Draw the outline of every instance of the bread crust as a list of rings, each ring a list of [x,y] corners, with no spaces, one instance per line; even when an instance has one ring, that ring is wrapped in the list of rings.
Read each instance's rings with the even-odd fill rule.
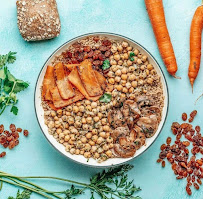
[[[56,0],[19,0],[16,2],[17,8],[17,12],[18,26],[20,33],[25,40],[28,41],[33,41],[51,39],[55,37],[59,36],[61,27],[60,18],[58,12]]]

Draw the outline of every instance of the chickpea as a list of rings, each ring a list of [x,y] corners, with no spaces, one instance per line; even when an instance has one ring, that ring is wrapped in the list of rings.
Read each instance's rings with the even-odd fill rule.
[[[121,80],[121,85],[124,87],[126,83],[126,80]]]
[[[147,67],[147,69],[151,71],[153,68],[152,64],[148,64]]]
[[[146,91],[144,88],[143,93],[147,93],[147,89]]]
[[[115,80],[118,84],[119,83],[121,79],[121,77],[117,76],[116,75]]]
[[[109,143],[113,142],[113,138],[109,136],[109,137],[105,140]]]
[[[117,85],[116,89],[119,91],[121,91],[123,88],[123,86],[121,85]]]
[[[77,128],[81,128],[82,124],[80,121],[76,121],[74,124],[75,127]]]
[[[122,74],[126,74],[128,71],[126,67],[125,67],[121,70]]]
[[[96,122],[98,122],[100,118],[97,116],[96,116],[92,119]]]
[[[148,78],[147,81],[148,84],[152,84],[153,83],[153,79],[152,78]]]
[[[113,78],[111,78],[107,81],[111,84],[114,84],[115,83],[115,79]]]
[[[145,65],[147,66],[149,63],[149,61],[145,61],[144,64]]]
[[[106,133],[104,132],[100,132],[99,135],[100,137],[105,138],[106,137]]]
[[[99,112],[98,114],[97,114],[100,119],[103,117],[103,114]]]
[[[89,139],[92,137],[92,132],[91,134],[90,132],[86,134],[86,138]]]
[[[130,46],[129,45],[126,49],[128,50],[126,51],[132,51],[132,47]]]
[[[125,60],[128,60],[129,57],[127,53],[124,53],[123,55]]]
[[[101,125],[106,125],[107,123],[107,118],[102,118],[101,123],[103,124]]]
[[[114,144],[112,143],[110,143],[109,146],[110,149],[114,147]]]
[[[70,139],[68,142],[71,146],[72,145],[74,144],[74,141]]]
[[[142,63],[141,59],[137,59],[137,63],[138,65],[142,64]]]
[[[139,68],[144,71],[145,69],[145,65],[143,65]]]
[[[118,69],[115,73],[116,76],[121,76],[122,73],[120,69]]]
[[[125,86],[126,86],[127,90],[128,89],[131,87],[131,83],[129,82],[127,82]]]
[[[131,66],[128,68],[129,72],[134,72],[135,71],[135,67],[133,66]]]
[[[91,152],[93,152],[91,153],[96,152],[97,148],[96,146],[92,145]]]
[[[85,111],[85,107],[83,106],[79,106],[79,112],[84,112]]]
[[[147,68],[145,71],[148,76],[149,74],[149,70]]]
[[[110,131],[110,127],[108,125],[104,125],[106,126],[103,126],[103,130],[106,132]]]
[[[76,149],[75,152],[76,155],[79,155],[80,154],[80,150],[78,149]]]
[[[129,76],[129,80],[132,81],[134,81],[136,78],[137,77],[133,74]]]
[[[61,134],[62,133],[62,129],[60,128],[59,127],[56,131],[57,134]]]
[[[69,106],[65,109],[69,112],[73,111],[72,110],[72,106]]]
[[[54,117],[56,116],[56,112],[55,111],[51,111],[51,116]]]
[[[87,117],[86,120],[88,124],[91,124],[92,122],[92,118],[91,117]]]
[[[133,64],[131,60],[128,60],[127,63],[128,66],[132,66],[132,64]]]
[[[114,77],[115,76],[114,72],[110,71],[109,71],[107,75],[109,76],[107,77]]]
[[[113,72],[116,72],[118,70],[118,66],[117,65],[113,65],[111,68]]]
[[[91,157],[91,153],[89,152],[85,152],[84,155],[85,158],[90,158]]]
[[[110,63],[110,65],[117,65],[117,61],[115,60],[111,60]]]
[[[118,52],[117,51],[117,47],[113,45],[111,48],[112,53]]]
[[[106,111],[106,107],[102,105],[101,108],[102,113],[104,111]]]
[[[87,124],[83,124],[82,128],[84,128],[82,129],[87,131],[88,129],[89,128]]]
[[[70,151],[71,154],[75,154],[75,149],[73,148],[71,148]]]
[[[140,52],[137,56],[138,58],[142,58],[142,54]]]
[[[59,134],[59,139],[64,139],[65,135],[62,133]]]
[[[120,52],[122,52],[123,48],[120,44],[118,47],[117,45],[117,50]]]
[[[128,43],[124,41],[122,43],[122,47],[125,48],[129,47],[128,46]]]
[[[145,55],[143,55],[141,59],[144,63],[145,62],[147,61],[147,56]]]
[[[56,115],[54,118],[55,121],[58,121],[59,119]]]
[[[114,59],[117,61],[121,60],[120,59],[120,55],[119,54],[115,54],[117,55],[114,55]]]
[[[74,134],[70,134],[70,139],[73,141],[77,140],[76,139]]]
[[[89,105],[87,105],[86,108],[87,111],[92,111],[92,107]]]
[[[69,130],[65,130],[64,129],[63,134],[66,135],[70,134],[70,131]]]
[[[89,144],[92,146],[96,145],[94,144],[96,143],[91,140],[89,142]]]
[[[66,112],[66,116],[71,116],[71,113],[67,111]]]
[[[98,140],[98,136],[97,135],[93,135],[92,137],[92,141],[96,142]]]
[[[122,92],[127,93],[128,91],[128,90],[125,86],[122,90]]]
[[[58,111],[57,109],[57,114],[60,115],[62,114],[62,110],[60,108]]]
[[[112,93],[112,96],[115,97],[119,94],[118,93],[115,89]]]
[[[84,150],[80,150],[80,155],[84,155]]]
[[[110,157],[112,156],[112,151],[108,150],[106,153],[107,156]]]
[[[98,153],[102,153],[103,152],[103,148],[99,147],[97,151]]]
[[[103,145],[103,150],[106,151],[109,149],[109,146],[106,144]]]
[[[82,143],[86,143],[87,142],[87,138],[86,137],[82,137],[81,140]]]
[[[133,63],[137,63],[138,57],[134,57],[134,59]]]
[[[92,108],[96,108],[97,106],[97,102],[92,102],[91,105]]]
[[[138,83],[138,85],[143,85],[144,81],[143,80],[139,80]]]
[[[81,122],[83,123],[81,124],[86,124],[86,118],[82,118]]]
[[[67,143],[70,139],[70,136],[68,135],[66,135],[64,139]]]
[[[134,52],[135,55],[138,55],[139,54],[139,50],[137,49],[135,49]]]
[[[127,80],[128,76],[126,74],[122,74],[121,77],[122,80]]]
[[[100,157],[99,153],[96,152],[94,155],[94,158],[97,159]]]
[[[128,91],[130,92],[128,93],[133,93],[134,89],[132,86],[131,89],[130,87]]]
[[[131,83],[132,87],[136,88],[138,84],[137,81],[134,81]]]
[[[68,119],[68,121],[69,125],[75,124],[74,123],[74,119],[71,115]]]
[[[93,135],[95,135],[99,132],[98,131],[97,129],[93,129],[92,132]]]
[[[119,64],[121,66],[123,63],[122,59],[121,61],[120,59],[118,62],[118,66]]]

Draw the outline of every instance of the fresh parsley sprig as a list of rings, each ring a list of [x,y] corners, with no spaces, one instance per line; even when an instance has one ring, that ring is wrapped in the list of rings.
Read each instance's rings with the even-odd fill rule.
[[[0,55],[0,115],[2,115],[6,108],[6,107],[11,106],[10,112],[11,112],[15,115],[19,114],[18,113],[18,109],[16,105],[18,101],[16,93],[23,91],[25,89],[29,86],[29,83],[22,80],[20,80],[14,77],[15,76],[11,74],[7,67],[7,64],[10,64],[15,62],[16,58],[16,52],[9,52],[8,54],[4,55]]]
[[[16,176],[9,174],[0,171],[0,183],[8,183],[15,186],[20,187],[26,190],[20,194],[23,195],[28,191],[27,198],[20,197],[20,196],[16,198],[17,199],[30,199],[31,192],[41,195],[45,198],[52,199],[58,198],[59,199],[74,199],[78,196],[84,193],[85,190],[89,190],[91,193],[90,199],[95,199],[96,195],[103,199],[142,199],[138,196],[135,196],[136,193],[142,189],[138,188],[134,185],[133,181],[129,181],[128,178],[127,172],[134,167],[130,165],[124,165],[117,167],[108,169],[100,173],[95,174],[91,179],[90,177],[90,183],[88,184],[67,179],[54,177],[38,176],[24,177]],[[28,180],[30,179],[46,179],[58,181],[62,181],[66,183],[72,183],[71,187],[64,191],[50,191]],[[7,199],[15,199],[11,197]],[[79,186],[76,189],[75,185]],[[17,197],[20,193],[18,191]]]
[[[30,199],[31,193],[33,193],[29,190],[26,190],[26,189],[21,192],[23,193],[20,193],[19,189],[16,196],[17,197],[13,197],[11,196],[7,198],[9,199]]]

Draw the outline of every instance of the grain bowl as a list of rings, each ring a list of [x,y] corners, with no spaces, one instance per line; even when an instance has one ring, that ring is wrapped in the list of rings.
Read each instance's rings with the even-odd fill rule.
[[[124,163],[141,154],[153,143],[161,131],[167,115],[168,107],[168,88],[162,71],[159,65],[149,52],[137,43],[130,39],[119,35],[107,33],[93,33],[80,36],[69,41],[56,50],[45,63],[39,75],[35,92],[35,109],[39,124],[45,136],[52,145],[65,156],[75,161],[86,165],[100,167],[105,167]]]

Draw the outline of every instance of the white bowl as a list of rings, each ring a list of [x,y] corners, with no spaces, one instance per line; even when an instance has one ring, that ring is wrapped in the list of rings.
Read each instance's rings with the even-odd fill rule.
[[[159,65],[152,55],[143,47],[139,44],[131,39],[117,34],[109,33],[89,33],[91,34],[86,34],[75,38],[70,40],[61,46],[55,51],[52,54],[45,63],[41,70],[36,84],[35,93],[35,110],[37,117],[38,121],[42,131],[47,139],[52,145],[52,146],[64,155],[74,161],[88,166],[99,167],[104,167],[113,166],[125,163],[130,160],[140,155],[150,147],[156,139],[160,133],[162,129],[166,119],[168,111],[168,99],[169,101],[168,93],[168,89],[165,77]],[[65,147],[61,144],[57,142],[55,138],[51,135],[50,135],[48,131],[48,127],[44,123],[44,111],[41,104],[41,93],[40,89],[42,85],[43,79],[46,71],[47,65],[51,64],[55,56],[60,54],[64,51],[72,44],[78,40],[86,38],[88,36],[93,36],[91,35],[98,36],[105,36],[111,39],[116,40],[127,41],[130,45],[139,49],[141,53],[147,55],[150,62],[155,68],[157,72],[161,78],[161,82],[163,86],[163,93],[165,98],[164,101],[164,107],[162,113],[162,119],[160,123],[157,131],[153,137],[146,139],[146,145],[142,146],[139,150],[136,151],[134,157],[128,158],[115,158],[109,159],[101,163],[99,163],[91,157],[88,162],[85,157],[81,155],[73,155],[65,151]]]

